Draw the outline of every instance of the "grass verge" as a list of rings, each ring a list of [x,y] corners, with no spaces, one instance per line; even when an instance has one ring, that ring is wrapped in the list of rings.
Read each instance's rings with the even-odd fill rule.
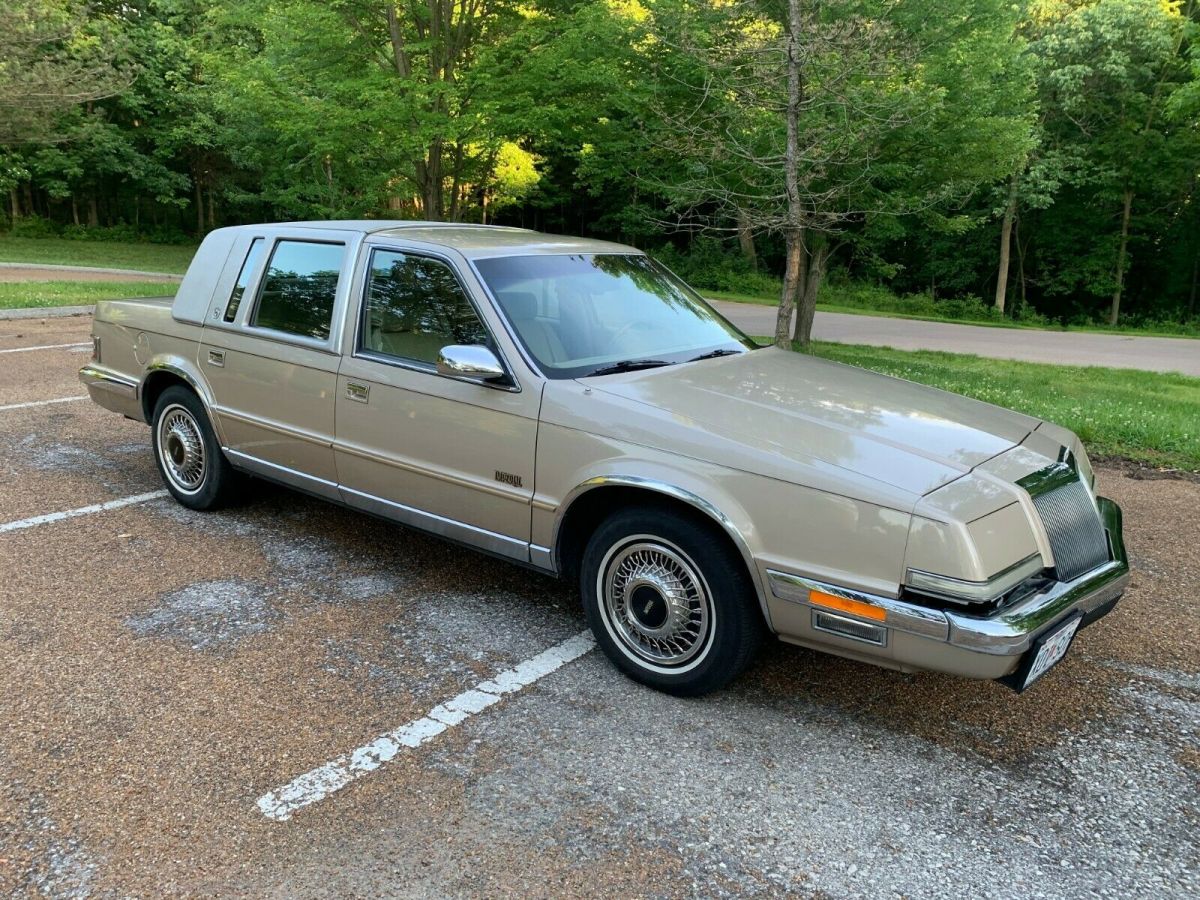
[[[929,351],[906,351],[858,345],[814,343],[811,350],[815,355],[947,390],[1052,421],[1078,433],[1092,455],[1117,457],[1158,467],[1200,472],[1200,379],[1179,375],[1110,368],[1062,366],[989,359],[976,356]]]
[[[57,307],[90,305],[99,300],[138,297],[173,296],[179,284],[172,282],[151,282],[45,281],[41,282],[0,282],[0,309]]]
[[[193,245],[171,245],[146,243],[70,240],[58,238],[25,238],[0,235],[0,262],[20,262],[112,268],[126,268],[152,272],[184,273],[197,247]]]

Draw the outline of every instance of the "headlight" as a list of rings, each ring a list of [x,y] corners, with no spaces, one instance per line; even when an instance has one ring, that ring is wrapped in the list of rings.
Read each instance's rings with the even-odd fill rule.
[[[984,581],[969,581],[909,568],[906,577],[906,586],[915,591],[959,603],[976,604],[989,603],[1001,597],[1027,579],[1043,570],[1044,565],[1040,554],[1034,554]]]

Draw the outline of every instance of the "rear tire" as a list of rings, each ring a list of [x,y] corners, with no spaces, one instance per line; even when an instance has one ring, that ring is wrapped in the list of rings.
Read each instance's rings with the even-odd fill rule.
[[[677,696],[698,696],[720,689],[749,666],[762,639],[764,629],[757,598],[743,561],[720,530],[669,510],[636,507],[615,513],[599,526],[588,543],[581,565],[580,587],[590,628],[610,660],[630,678]]]
[[[184,387],[176,385],[166,389],[157,400],[151,422],[152,442],[156,464],[169,492],[181,505],[196,510],[213,510],[228,504],[236,490],[239,477],[224,456],[203,404],[194,392]]]

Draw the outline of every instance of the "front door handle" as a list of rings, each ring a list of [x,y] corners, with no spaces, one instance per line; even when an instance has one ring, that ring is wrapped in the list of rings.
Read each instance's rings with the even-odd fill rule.
[[[223,367],[225,363],[225,351],[210,349],[208,352],[208,361],[210,365],[218,367]]]
[[[346,387],[346,395],[349,399],[364,403],[367,403],[369,398],[369,386],[367,385],[354,382],[347,382]]]

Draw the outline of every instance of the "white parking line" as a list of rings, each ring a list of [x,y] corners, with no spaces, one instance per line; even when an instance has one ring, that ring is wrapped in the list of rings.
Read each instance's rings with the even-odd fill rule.
[[[0,533],[20,530],[68,519],[142,503],[167,496],[167,490],[158,490],[151,492],[117,499],[74,509],[46,514],[0,524]]]
[[[70,402],[80,401],[88,399],[88,394],[68,397],[26,402],[19,403],[0,406],[0,411],[4,411],[27,408]]]
[[[89,342],[83,342],[81,343],[70,343],[62,344],[0,349],[0,354],[23,352],[54,349],[76,348],[89,347],[93,345]]]
[[[503,695],[519,691],[587,653],[595,646],[591,632],[586,631],[564,641],[433,708],[424,717],[411,721],[340,757],[298,777],[288,784],[260,797],[257,806],[266,817],[285,822],[299,809],[323,799],[394,758],[404,748],[416,748],[501,700]]]

